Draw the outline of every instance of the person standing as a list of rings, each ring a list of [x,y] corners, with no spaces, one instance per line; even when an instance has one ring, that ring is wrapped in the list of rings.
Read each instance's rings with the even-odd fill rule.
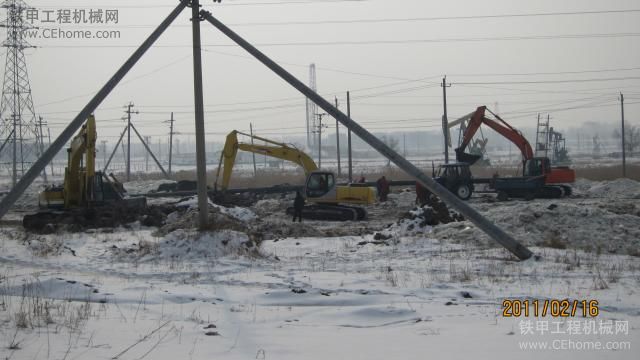
[[[382,176],[381,178],[377,180],[376,184],[379,198],[380,201],[383,202],[387,201],[387,197],[390,191],[390,186],[388,181],[387,181],[385,176]]]
[[[296,196],[294,202],[294,212],[293,221],[294,223],[298,217],[300,223],[301,221],[302,223],[302,214],[305,203],[305,200],[300,191],[296,191]]]

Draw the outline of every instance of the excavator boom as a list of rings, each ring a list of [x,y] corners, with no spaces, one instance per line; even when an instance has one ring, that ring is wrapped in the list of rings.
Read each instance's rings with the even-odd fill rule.
[[[220,160],[215,184],[216,190],[220,184],[220,190],[227,190],[229,185],[238,150],[260,154],[289,161],[299,165],[305,170],[305,176],[318,169],[317,165],[308,155],[294,147],[283,143],[280,143],[253,135],[243,133],[234,130],[227,135],[225,145],[221,153]],[[258,145],[250,143],[243,143],[239,142],[237,136],[239,134],[244,135],[263,142],[265,142],[269,145]],[[222,171],[222,183],[217,183]]]
[[[497,120],[488,119],[485,115],[485,111],[490,111],[484,106],[480,106],[471,117],[470,121],[464,136],[461,146],[455,150],[457,161],[472,164],[478,160],[481,156],[469,154],[464,152],[470,143],[473,137],[483,123],[509,140],[520,149],[523,157],[523,162],[533,158],[534,156],[533,150],[529,143],[521,132],[511,126],[498,116],[492,113]]]

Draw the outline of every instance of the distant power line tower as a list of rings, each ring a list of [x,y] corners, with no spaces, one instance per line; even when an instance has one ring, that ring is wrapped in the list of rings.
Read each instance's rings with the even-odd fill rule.
[[[317,127],[316,116],[318,109],[317,105],[313,102],[307,98],[306,101],[306,121],[307,141],[307,145],[310,147],[315,146],[316,143],[314,133]],[[316,66],[312,62],[309,69],[309,86],[312,90],[317,92],[316,71]]]
[[[6,62],[0,107],[0,118],[2,123],[0,127],[0,138],[3,145],[0,151],[0,159],[6,160],[10,159],[13,186],[40,153],[43,148],[39,131],[39,126],[35,114],[24,49],[33,47],[24,38],[26,31],[34,28],[25,22],[23,16],[24,12],[31,8],[22,0],[5,0],[0,7],[6,9],[7,18],[0,26],[6,29],[7,37],[2,45],[6,49]]]

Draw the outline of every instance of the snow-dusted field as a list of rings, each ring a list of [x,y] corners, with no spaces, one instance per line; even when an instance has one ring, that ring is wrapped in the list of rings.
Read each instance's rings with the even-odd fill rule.
[[[26,234],[20,228],[4,225],[0,231],[0,359],[382,359],[467,358],[636,359],[640,342],[640,258],[638,254],[640,221],[640,184],[628,181],[597,183],[579,181],[576,196],[571,199],[497,203],[486,197],[475,198],[470,204],[530,247],[540,258],[518,262],[506,251],[497,247],[467,222],[422,227],[413,219],[398,220],[403,212],[413,209],[413,192],[393,193],[390,202],[369,208],[370,219],[362,223],[307,222],[293,225],[282,212],[289,202],[275,199],[262,200],[250,209],[218,209],[247,227],[202,234],[186,229],[165,233],[135,224],[126,227],[47,235]],[[599,315],[585,318],[579,306],[574,317],[503,317],[503,300],[598,300]],[[251,240],[257,231],[266,238],[257,248]],[[532,350],[526,346],[546,346],[568,350]],[[597,344],[618,350],[584,350]],[[169,216],[169,221],[180,224],[181,218]]]

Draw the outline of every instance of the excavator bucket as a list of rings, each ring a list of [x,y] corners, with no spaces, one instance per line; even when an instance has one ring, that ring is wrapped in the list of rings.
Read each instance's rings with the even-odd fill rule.
[[[457,148],[456,150],[455,148],[457,162],[460,162],[467,163],[470,165],[472,165],[478,161],[482,156],[473,154],[465,153],[463,149]]]

